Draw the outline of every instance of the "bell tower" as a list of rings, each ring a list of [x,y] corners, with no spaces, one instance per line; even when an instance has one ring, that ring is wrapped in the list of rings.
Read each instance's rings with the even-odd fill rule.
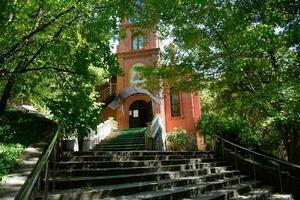
[[[151,122],[154,115],[160,114],[160,100],[154,96],[148,91],[138,87],[140,82],[142,82],[141,77],[135,68],[147,66],[156,66],[159,62],[159,54],[160,50],[159,45],[159,40],[155,32],[149,29],[139,29],[127,20],[124,20],[120,27],[122,33],[124,33],[124,37],[119,41],[117,48],[117,56],[120,67],[124,71],[124,76],[116,77],[115,84],[115,92],[117,96],[105,109],[105,115],[108,117],[113,117],[119,122],[119,129],[139,127],[145,127],[147,122]]]
[[[121,30],[125,33],[126,37],[120,40],[117,47],[117,51],[118,59],[120,66],[124,72],[125,76],[117,78],[117,92],[120,92],[124,88],[134,86],[134,81],[138,81],[134,75],[133,69],[134,67],[151,66],[156,66],[159,61],[159,57],[160,47],[159,40],[155,32],[150,30],[139,30],[132,24],[126,19],[121,26]]]

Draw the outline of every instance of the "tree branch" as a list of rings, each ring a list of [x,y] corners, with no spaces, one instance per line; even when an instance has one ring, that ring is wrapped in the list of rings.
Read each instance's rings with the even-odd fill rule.
[[[215,27],[212,27],[212,28],[214,31],[216,35],[219,39],[219,40],[223,46],[226,50],[228,54],[229,58],[229,62],[231,66],[232,62],[232,53],[229,48],[226,42],[222,36],[219,32]]]
[[[47,70],[49,69],[61,72],[72,74],[83,75],[81,76],[85,75],[85,74],[78,72],[70,70],[64,69],[57,67],[40,67],[38,68],[29,68],[22,70],[14,72],[12,73],[24,73],[32,71]]]
[[[42,31],[47,28],[51,25],[57,20],[63,16],[67,14],[72,11],[75,7],[76,6],[73,6],[68,9],[64,11],[63,11],[54,17],[48,22],[44,24],[43,24],[38,27],[33,31],[26,35],[22,37],[22,39],[10,48],[9,49],[9,50],[0,56],[0,63],[3,63],[5,59],[9,58],[11,56],[15,53],[19,51],[21,46],[25,43],[36,34]]]

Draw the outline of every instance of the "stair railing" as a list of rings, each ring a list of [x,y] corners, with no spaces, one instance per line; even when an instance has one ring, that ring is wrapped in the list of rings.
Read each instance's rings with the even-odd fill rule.
[[[112,83],[110,84],[100,92],[100,101],[104,101],[109,97],[116,94],[116,84],[114,83]]]
[[[300,180],[298,176],[300,175],[300,166],[281,160],[254,151],[238,145],[221,137],[220,135],[215,134],[216,139],[216,153],[221,156],[225,160],[230,160],[235,163],[235,169],[239,169],[239,163],[240,159],[247,159],[251,161],[252,165],[252,174],[256,180],[258,174],[256,167],[260,164],[266,166],[276,171],[277,171],[278,183],[272,183],[278,185],[281,193],[285,190],[283,188],[285,184],[283,182],[282,174],[290,173],[293,177],[293,181],[297,180],[298,184],[300,184]],[[241,167],[246,167],[245,166],[240,166]]]
[[[97,133],[96,135],[98,144],[100,142],[115,131],[116,130],[118,129],[118,122],[114,120],[114,118],[113,117],[109,117],[109,119],[102,123],[97,126]]]
[[[91,129],[89,133],[85,138],[85,140],[87,143],[88,144],[84,145],[83,151],[88,151],[91,149],[92,149],[99,143],[114,132],[114,131],[118,129],[118,122],[114,120],[114,118],[113,117],[109,117],[108,120],[107,120],[102,123],[98,125],[96,131],[95,131]]]
[[[62,130],[62,125],[60,125],[48,147],[36,164],[33,169],[31,173],[21,188],[17,195],[15,199],[26,200],[30,199],[34,196],[37,191],[43,191],[44,199],[47,199],[49,188],[49,183],[50,167],[49,165],[50,159],[52,164],[52,190],[55,190],[55,182],[57,163],[62,157],[62,141],[63,137]],[[43,183],[44,180],[44,185]]]
[[[165,151],[166,149],[166,136],[161,124],[161,118],[158,114],[152,121],[147,123],[147,128],[145,134],[145,145],[147,150],[154,150]]]

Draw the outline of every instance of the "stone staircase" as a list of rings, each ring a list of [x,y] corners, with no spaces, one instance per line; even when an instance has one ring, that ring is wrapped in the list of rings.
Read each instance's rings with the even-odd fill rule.
[[[140,150],[144,150],[145,148],[145,136],[144,138],[146,128],[131,128],[133,129],[128,129],[120,131],[118,134],[104,140],[99,144],[95,146],[94,150],[97,151],[127,151]]]
[[[89,152],[66,152],[63,159],[57,165],[58,170],[56,174],[55,183],[55,191],[52,190],[51,177],[48,200],[73,200],[104,199],[108,200],[119,199],[125,200],[144,199],[195,199],[199,200],[252,199],[273,199],[271,196],[272,188],[267,186],[263,186],[262,183],[240,173],[218,157],[212,152],[170,152],[148,151],[144,151],[144,129],[134,129],[121,132],[113,138],[110,138],[97,145],[93,151]],[[42,194],[38,194],[36,199],[42,199]]]

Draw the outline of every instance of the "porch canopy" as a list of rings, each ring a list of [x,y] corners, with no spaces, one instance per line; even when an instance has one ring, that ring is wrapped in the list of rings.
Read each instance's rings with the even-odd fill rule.
[[[122,105],[122,101],[124,101],[129,97],[135,95],[145,95],[149,96],[154,103],[160,104],[159,98],[158,98],[154,96],[148,91],[140,88],[132,87],[126,87],[128,88],[123,88],[113,101],[107,106],[111,108],[111,109],[116,110]]]

